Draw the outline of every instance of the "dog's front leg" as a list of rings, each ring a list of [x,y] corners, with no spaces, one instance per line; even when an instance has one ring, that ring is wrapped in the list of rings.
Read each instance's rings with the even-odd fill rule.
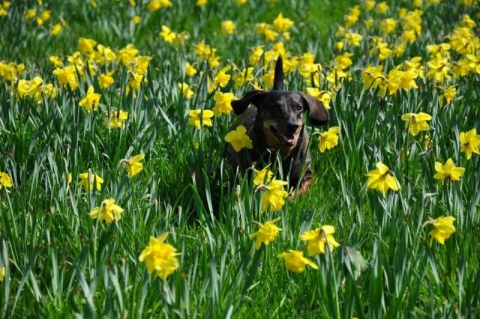
[[[294,188],[297,186],[296,184],[291,187],[289,194],[289,199],[293,199],[296,195],[304,195],[308,190],[311,185],[312,181],[313,171],[309,168],[307,168],[303,177],[298,186],[298,188]]]

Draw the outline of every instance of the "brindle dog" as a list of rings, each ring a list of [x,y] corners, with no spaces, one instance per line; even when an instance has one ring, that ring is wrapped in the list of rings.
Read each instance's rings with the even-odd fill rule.
[[[275,64],[274,85],[272,91],[253,90],[247,93],[242,99],[231,102],[232,108],[239,117],[233,125],[232,130],[241,125],[246,126],[247,134],[253,142],[253,149],[244,148],[237,153],[229,144],[229,150],[234,166],[244,170],[252,166],[254,162],[263,165],[270,163],[279,155],[282,161],[283,177],[289,175],[290,185],[294,187],[298,186],[298,193],[303,194],[308,190],[312,181],[311,158],[308,146],[309,141],[304,122],[304,112],[308,111],[311,125],[325,125],[329,120],[329,115],[322,102],[310,95],[300,92],[284,91],[284,79],[282,59],[280,55]],[[294,192],[289,193],[293,197]]]

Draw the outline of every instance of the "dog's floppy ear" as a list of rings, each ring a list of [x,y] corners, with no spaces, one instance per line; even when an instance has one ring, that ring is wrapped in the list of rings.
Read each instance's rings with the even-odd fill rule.
[[[310,95],[305,93],[300,93],[304,102],[304,108],[309,110],[309,117],[312,125],[322,125],[326,124],[329,120],[329,114],[322,102]]]
[[[265,97],[268,92],[267,91],[257,90],[253,90],[249,92],[241,99],[232,101],[231,100],[231,105],[235,114],[239,115],[245,112],[245,111],[251,103],[252,104],[256,105]]]

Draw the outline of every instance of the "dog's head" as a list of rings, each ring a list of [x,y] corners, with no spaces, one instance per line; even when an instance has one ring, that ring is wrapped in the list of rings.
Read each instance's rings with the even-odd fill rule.
[[[329,115],[322,102],[305,93],[299,92],[283,91],[283,69],[281,56],[279,57],[275,66],[274,86],[272,91],[253,90],[247,93],[242,99],[231,102],[232,108],[237,115],[243,114],[251,103],[257,108],[257,120],[263,128],[264,133],[268,147],[276,149],[292,148],[296,146],[304,124],[304,113],[308,111],[310,122],[314,125],[322,125],[327,123],[329,119]]]

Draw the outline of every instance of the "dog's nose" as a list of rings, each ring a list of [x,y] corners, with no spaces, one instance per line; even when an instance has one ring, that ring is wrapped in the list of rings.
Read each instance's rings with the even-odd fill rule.
[[[289,123],[288,125],[287,123],[287,128],[288,132],[292,133],[296,132],[299,127],[300,126],[296,123]]]

